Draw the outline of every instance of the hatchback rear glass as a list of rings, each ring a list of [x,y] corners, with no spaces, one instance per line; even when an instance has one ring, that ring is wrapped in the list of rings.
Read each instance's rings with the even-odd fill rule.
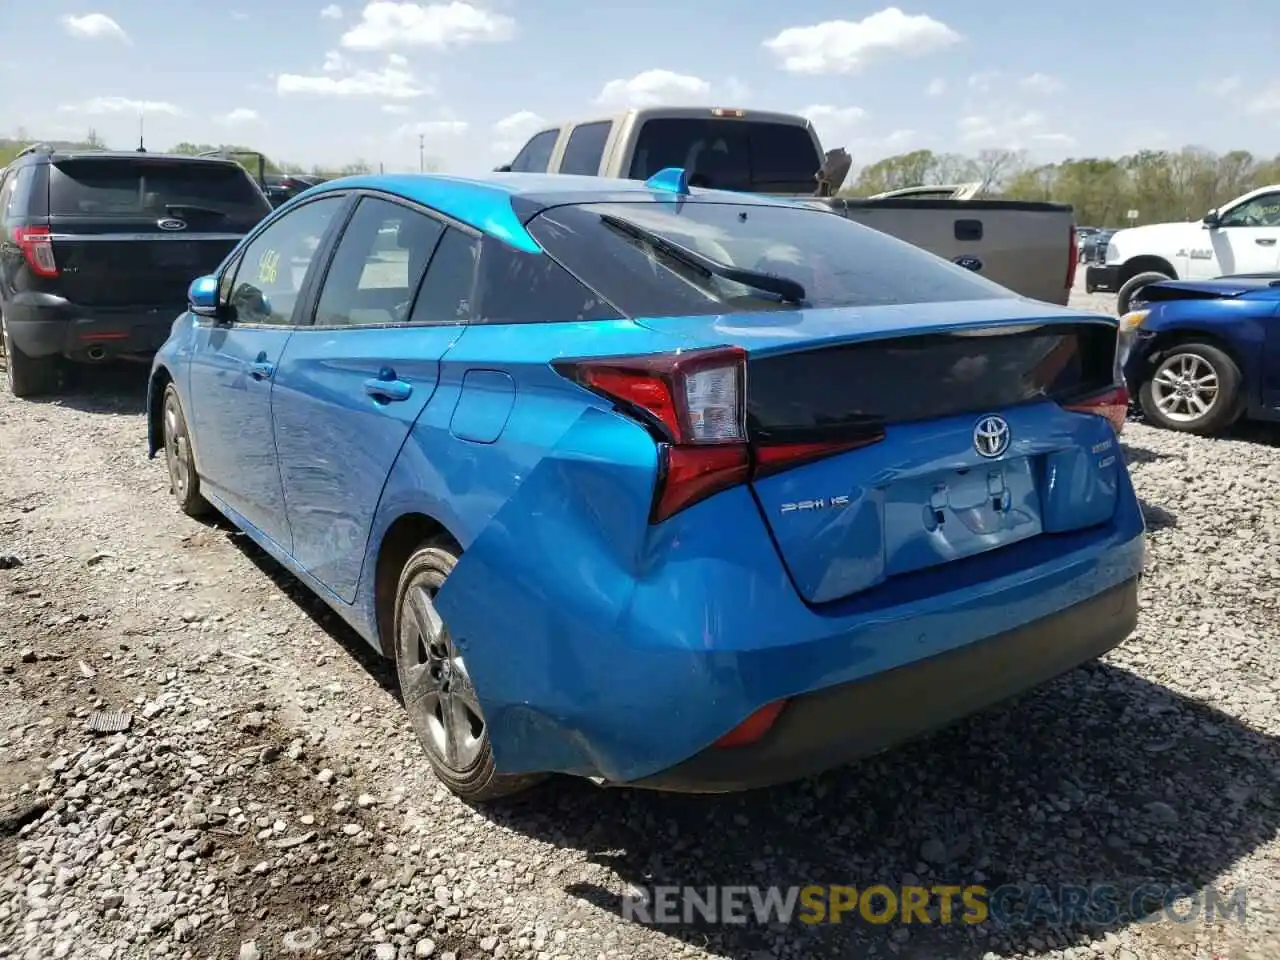
[[[645,122],[637,139],[630,174],[631,179],[646,179],[665,167],[679,167],[689,171],[692,185],[733,191],[812,194],[817,186],[815,176],[824,161],[808,128],[803,125],[726,119],[660,118]]]
[[[180,216],[191,211],[191,220],[201,216],[254,223],[270,211],[269,204],[243,169],[239,165],[202,161],[85,158],[60,161],[50,169],[50,213],[56,216],[153,217]],[[190,211],[173,209],[187,205]]]
[[[658,317],[795,309],[769,293],[738,282],[700,272],[618,226],[620,221],[726,266],[784,277],[804,286],[804,307],[831,308],[997,299],[1016,296],[1013,292],[924,250],[823,209],[754,203],[688,202],[678,204],[642,201],[586,204],[553,208],[535,217],[527,226],[538,243],[577,277],[629,316]]]

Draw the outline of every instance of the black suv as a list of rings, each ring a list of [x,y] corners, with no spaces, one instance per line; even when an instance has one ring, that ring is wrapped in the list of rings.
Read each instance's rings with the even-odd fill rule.
[[[0,173],[0,323],[10,392],[22,398],[56,390],[64,362],[95,363],[111,357],[150,357],[164,341],[176,317],[186,308],[188,284],[195,278],[213,272],[239,240],[273,208],[260,188],[244,168],[230,159],[106,151],[58,151],[43,145],[29,148]]]

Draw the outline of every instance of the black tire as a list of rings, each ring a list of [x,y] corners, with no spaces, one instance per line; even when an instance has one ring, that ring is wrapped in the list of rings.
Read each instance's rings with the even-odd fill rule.
[[[1178,344],[1165,351],[1152,373],[1142,384],[1139,391],[1139,404],[1148,422],[1166,429],[1198,435],[1218,434],[1233,424],[1243,413],[1243,396],[1241,392],[1241,373],[1232,358],[1216,346],[1207,343],[1188,342]],[[1185,364],[1189,366],[1208,365],[1217,381],[1217,394],[1202,414],[1195,416],[1187,403],[1178,403],[1179,407],[1187,408],[1185,417],[1171,415],[1161,408],[1157,392],[1167,389],[1154,381],[1166,370],[1176,371]]]
[[[1137,291],[1151,283],[1172,279],[1171,275],[1158,271],[1144,271],[1133,276],[1121,286],[1117,294],[1117,312],[1121,317],[1130,311]]]
[[[188,516],[195,518],[207,516],[213,508],[202,496],[188,429],[178,392],[174,384],[170,381],[166,386],[163,394],[161,411],[165,456],[173,496],[181,511]]]
[[[0,337],[3,341],[3,352],[5,357],[6,383],[11,394],[16,398],[23,399],[49,394],[58,389],[60,377],[60,365],[57,357],[31,357],[20,350],[12,341],[2,317],[0,315]]]
[[[484,803],[520,793],[546,778],[543,774],[502,775],[496,772],[492,748],[474,687],[465,670],[465,666],[433,604],[433,598],[458,561],[460,549],[447,538],[434,539],[417,549],[405,564],[397,588],[394,625],[396,667],[405,709],[436,776],[454,794],[468,803]]]

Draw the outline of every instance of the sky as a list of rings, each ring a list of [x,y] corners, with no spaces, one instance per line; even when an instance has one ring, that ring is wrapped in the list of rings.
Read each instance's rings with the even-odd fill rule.
[[[1208,7],[1183,0],[1129,0],[1096,6],[1004,0],[914,0],[902,6],[823,0],[797,6],[726,0],[647,0],[642,4],[581,3],[576,0],[455,0],[330,4],[308,0],[226,0],[46,0],[37,4],[0,0],[0,77],[8,75],[0,105],[0,134],[79,139],[92,127],[111,147],[136,147],[141,115],[149,149],[166,149],[181,141],[247,144],[278,160],[329,167],[361,159],[389,170],[418,169],[420,135],[428,158],[440,169],[472,173],[510,160],[528,136],[549,123],[597,118],[655,102],[779,110],[809,115],[825,147],[846,146],[858,166],[910,149],[971,153],[990,147],[1019,149],[1042,161],[1189,145],[1280,154],[1280,63],[1272,56],[1235,55],[1251,37],[1267,42],[1277,0],[1217,0]]]

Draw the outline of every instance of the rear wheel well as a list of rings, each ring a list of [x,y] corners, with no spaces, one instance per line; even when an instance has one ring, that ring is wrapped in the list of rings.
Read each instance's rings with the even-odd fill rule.
[[[163,423],[163,406],[165,389],[173,379],[167,368],[160,366],[153,375],[151,381],[148,417],[149,442],[152,451],[156,451],[164,448]]]
[[[380,544],[375,569],[374,588],[375,592],[374,605],[377,635],[380,649],[384,656],[393,657],[395,650],[394,626],[396,593],[401,573],[410,556],[428,540],[445,537],[457,543],[447,529],[437,520],[422,513],[410,513],[397,518],[387,530]]]
[[[1127,261],[1122,268],[1119,282],[1123,284],[1133,277],[1143,272],[1154,271],[1162,273],[1172,279],[1178,279],[1177,272],[1170,263],[1162,258],[1154,256],[1140,256]]]

